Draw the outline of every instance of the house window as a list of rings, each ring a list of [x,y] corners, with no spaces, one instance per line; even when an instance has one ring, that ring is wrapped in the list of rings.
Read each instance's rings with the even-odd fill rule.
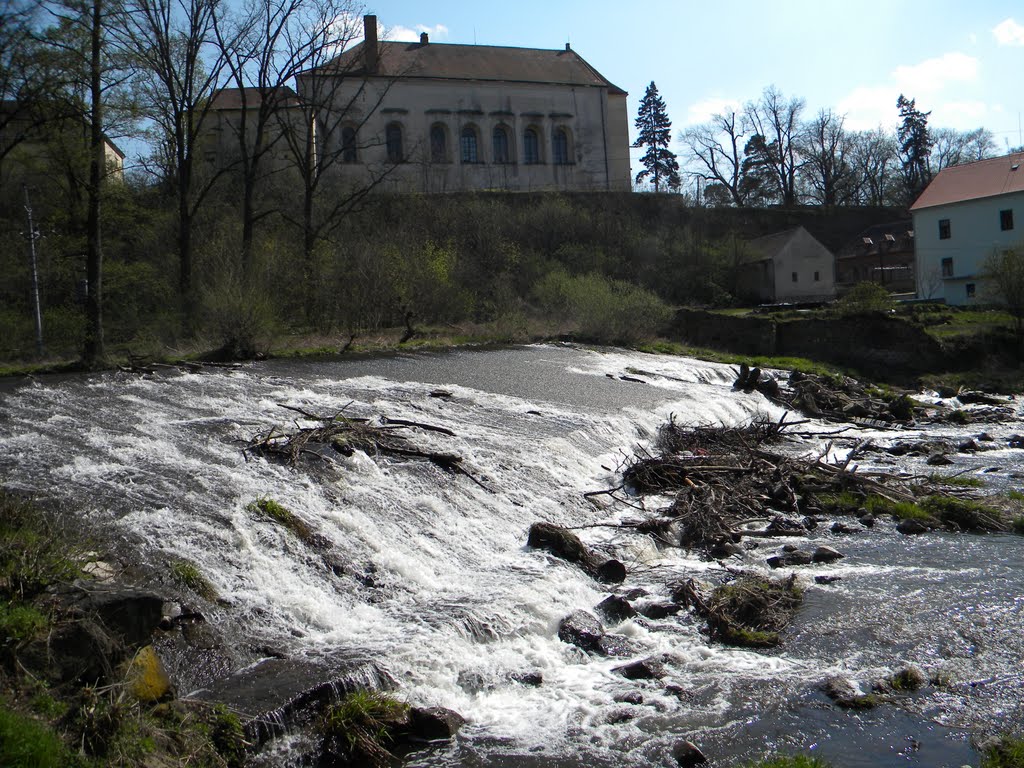
[[[400,124],[396,123],[391,123],[386,128],[385,135],[387,156],[388,162],[398,163],[403,162],[404,158],[402,129]]]
[[[965,287],[966,289],[966,294],[967,298],[974,298],[976,291],[976,287],[974,283],[967,283]]]
[[[462,130],[460,137],[461,159],[462,163],[473,164],[480,162],[479,158],[477,134],[473,126],[467,125]]]
[[[341,139],[341,158],[343,163],[357,163],[357,138],[355,129],[349,125],[342,128]]]
[[[509,150],[509,137],[506,128],[502,126],[495,126],[492,137],[493,153],[493,163],[506,164],[511,162],[511,158]]]
[[[951,239],[951,228],[949,219],[942,219],[938,221],[939,239]]]
[[[814,281],[819,283],[820,279],[820,274],[817,270],[814,273]]]
[[[798,273],[796,272],[792,272],[792,282],[797,284],[798,280]]]
[[[523,140],[523,159],[526,164],[538,164],[541,162],[540,153],[540,145],[537,131],[533,128],[528,128],[524,131]]]
[[[439,123],[435,123],[430,130],[430,153],[432,163],[448,163],[447,134],[445,127]]]
[[[557,128],[553,136],[552,151],[552,158],[555,165],[566,165],[570,163],[569,142],[567,131],[563,128]]]
[[[942,259],[941,264],[941,271],[942,277],[953,277],[953,260],[950,256]]]
[[[1013,213],[1012,209],[1000,210],[1000,227],[1002,231],[1013,230],[1014,227],[1013,222]]]

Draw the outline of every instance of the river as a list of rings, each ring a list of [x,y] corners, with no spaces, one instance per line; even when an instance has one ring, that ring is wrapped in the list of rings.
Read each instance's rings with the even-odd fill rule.
[[[640,656],[667,654],[669,675],[661,681],[628,681],[612,671],[623,660],[587,658],[557,639],[558,620],[574,609],[590,610],[610,592],[575,568],[524,546],[530,524],[543,520],[578,528],[587,542],[612,545],[631,570],[624,588],[643,588],[656,600],[672,579],[717,574],[721,567],[598,524],[636,516],[638,511],[590,503],[582,493],[617,485],[617,468],[635,445],[646,446],[670,415],[687,424],[740,424],[761,412],[777,420],[783,412],[756,393],[733,392],[730,367],[682,358],[567,346],[536,346],[318,362],[270,361],[241,368],[145,377],[116,373],[24,384],[0,389],[0,483],[67,503],[158,574],[177,558],[195,562],[224,599],[202,610],[224,632],[293,657],[328,662],[340,651],[357,651],[379,661],[411,704],[453,708],[469,720],[455,741],[412,757],[415,766],[668,766],[674,743],[689,738],[720,766],[736,765],[772,750],[813,752],[838,767],[977,765],[976,739],[1024,726],[1019,693],[1024,655],[1024,553],[1019,536],[939,534],[902,537],[887,520],[857,537],[839,537],[821,525],[804,548],[826,543],[847,554],[836,564],[799,569],[807,598],[777,651],[755,652],[711,644],[687,613],[659,620],[629,621],[610,629],[630,639]],[[446,427],[456,433],[416,432],[416,446],[461,455],[469,476],[450,474],[427,462],[389,460],[358,453],[315,471],[296,470],[243,455],[242,446],[255,432],[302,418],[282,404],[313,412],[403,419]],[[866,683],[911,662],[944,681],[871,710],[852,712],[835,708],[819,689],[824,677],[838,673]],[[296,537],[247,510],[248,503],[265,496],[281,502],[310,525],[350,567],[339,578]],[[969,470],[997,488],[1016,487],[1021,452],[1007,448],[958,459],[951,471]],[[285,738],[273,745],[269,762],[282,766],[294,761],[299,742]],[[767,570],[764,559],[781,540],[746,554],[742,566]],[[986,427],[999,446],[1020,426],[1011,423]],[[794,453],[821,451],[827,438],[791,443]],[[543,676],[539,687],[516,682],[524,672]],[[874,432],[879,443],[917,434]],[[947,428],[948,436],[977,435],[978,428]],[[812,575],[839,575],[835,584],[815,585]],[[835,427],[811,422],[800,429],[826,431]],[[639,705],[620,701],[630,692],[642,695]]]

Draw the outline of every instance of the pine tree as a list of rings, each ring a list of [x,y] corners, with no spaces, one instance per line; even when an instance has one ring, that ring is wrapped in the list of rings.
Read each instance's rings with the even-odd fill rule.
[[[933,143],[927,123],[930,112],[917,111],[914,99],[906,99],[901,93],[897,103],[902,122],[898,129],[899,154],[901,159],[906,199],[908,205],[914,201],[931,179],[931,173],[929,160]]]
[[[663,186],[675,191],[680,185],[679,168],[676,155],[668,149],[671,136],[671,122],[667,114],[664,101],[660,96],[653,80],[648,87],[639,107],[635,125],[638,135],[634,148],[647,147],[647,151],[641,159],[644,169],[636,175],[636,183],[641,184],[646,177],[651,177],[655,192],[660,191]]]

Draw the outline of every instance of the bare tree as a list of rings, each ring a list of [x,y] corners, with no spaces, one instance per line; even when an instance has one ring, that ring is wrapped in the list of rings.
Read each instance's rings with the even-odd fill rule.
[[[937,128],[931,130],[932,147],[931,152],[930,167],[934,174],[946,167],[982,160],[994,156],[997,146],[992,133],[984,128],[963,132],[948,128]]]
[[[764,167],[770,170],[774,185],[777,189],[779,200],[783,205],[790,206],[797,203],[796,176],[802,162],[799,153],[800,116],[804,106],[804,100],[795,98],[787,99],[775,86],[768,86],[758,101],[748,103],[744,109],[753,133],[763,137],[762,147],[760,160]]]
[[[896,141],[892,134],[879,127],[871,131],[860,132],[853,135],[852,140],[851,162],[855,173],[855,186],[854,201],[862,205],[881,206],[889,204],[892,200],[894,185],[899,168]]]
[[[750,131],[750,127],[744,114],[736,111],[715,114],[708,123],[689,128],[681,133],[680,141],[686,146],[691,175],[706,181],[705,194],[714,189],[714,201],[718,202],[727,197],[734,206],[745,206],[747,194],[743,187],[743,175],[744,149]]]
[[[220,0],[126,0],[115,39],[122,47],[136,51],[140,65],[141,92],[146,95],[144,108],[155,127],[158,150],[164,154],[162,173],[176,200],[179,265],[179,291],[182,302],[182,316],[187,324],[193,313],[193,222],[216,177],[212,175],[200,182],[196,176],[203,126],[225,63],[219,48],[210,44],[216,15],[224,12]]]
[[[853,144],[851,137],[844,129],[844,117],[829,110],[821,110],[815,118],[802,126],[800,137],[801,153],[804,158],[801,174],[801,178],[811,200],[827,207],[849,204],[853,201],[855,174],[852,162]]]

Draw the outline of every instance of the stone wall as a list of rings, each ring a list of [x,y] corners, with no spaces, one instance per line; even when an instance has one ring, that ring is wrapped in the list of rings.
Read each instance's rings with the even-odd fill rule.
[[[864,315],[841,318],[810,318],[803,320],[777,321],[769,317],[734,317],[698,310],[682,309],[677,312],[670,333],[674,338],[689,344],[723,350],[738,354],[801,357],[853,368],[866,374],[884,379],[913,375],[954,367],[939,342],[917,327],[898,319],[881,315]]]

